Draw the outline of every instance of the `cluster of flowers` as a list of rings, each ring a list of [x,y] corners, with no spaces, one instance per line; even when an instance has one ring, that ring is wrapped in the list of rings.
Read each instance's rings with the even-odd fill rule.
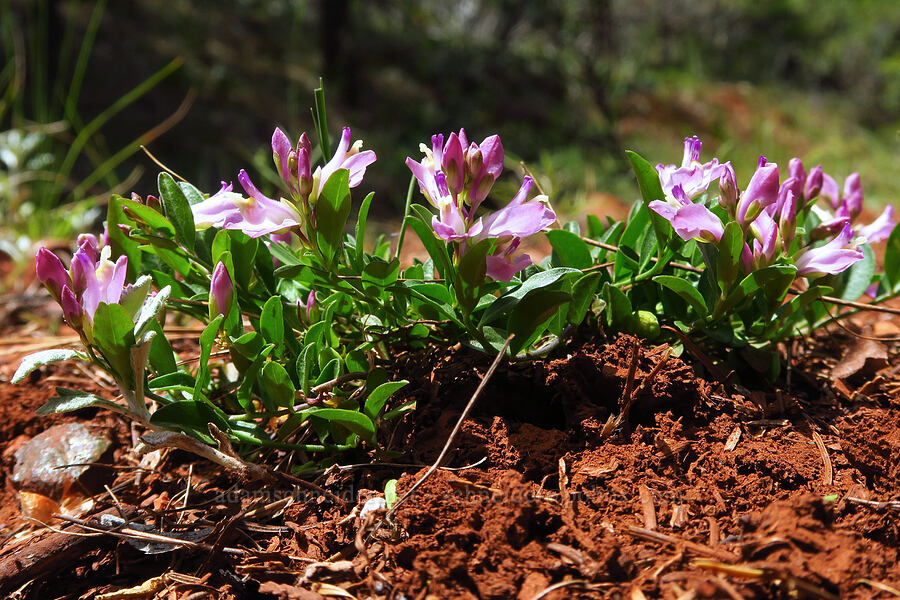
[[[464,254],[469,244],[489,239],[494,241],[493,249],[487,258],[487,277],[508,283],[514,274],[533,263],[526,254],[514,255],[522,239],[548,228],[556,221],[556,215],[549,205],[547,196],[541,194],[528,201],[533,184],[531,177],[525,176],[518,192],[504,208],[477,217],[478,209],[502,171],[505,155],[499,136],[495,135],[488,137],[479,144],[468,142],[465,132],[462,128],[459,133],[450,133],[445,144],[443,134],[432,135],[432,148],[423,144],[419,146],[425,156],[420,163],[408,157],[405,162],[416,178],[421,192],[439,213],[433,217],[432,226],[437,236],[456,245],[458,256]]]
[[[101,245],[93,234],[81,234],[78,238],[78,247],[67,271],[60,258],[46,248],[41,248],[36,255],[36,273],[37,277],[63,309],[63,314],[67,323],[88,341],[92,339],[93,319],[100,303],[113,304],[119,303],[132,287],[125,284],[127,269],[127,257],[123,255],[114,263],[110,260],[111,248],[106,244],[105,235]]]
[[[710,243],[719,242],[727,222],[736,221],[745,233],[742,263],[746,273],[771,265],[783,254],[798,268],[798,275],[809,277],[840,273],[864,256],[857,246],[862,243],[885,241],[896,223],[891,205],[871,224],[863,226],[853,224],[861,212],[863,197],[859,174],[847,176],[842,195],[834,179],[817,166],[807,173],[801,160],[797,158],[790,159],[787,178],[781,182],[777,164],[769,162],[761,155],[757,168],[745,190],[739,191],[735,172],[730,162],[719,164],[717,158],[705,163],[700,162],[701,141],[695,136],[685,139],[682,165],[656,165],[666,200],[650,202],[650,208],[669,221],[678,235],[684,240],[695,239]],[[806,216],[812,210],[822,222],[808,233],[803,243],[794,244],[798,215]],[[715,180],[719,185],[719,204],[728,215],[725,221],[697,199],[704,195]],[[834,213],[815,205],[818,199],[827,199]]]
[[[467,243],[490,239],[496,240],[494,251],[486,259],[488,277],[508,282],[514,274],[532,263],[527,255],[514,256],[522,238],[548,228],[557,218],[543,195],[527,201],[533,180],[526,176],[519,191],[505,208],[476,219],[476,212],[502,171],[504,152],[498,135],[490,136],[480,144],[467,144],[465,131],[450,135],[445,146],[442,135],[432,136],[433,150],[424,149],[426,157],[421,163],[406,159],[426,197],[439,211],[433,222],[435,233],[439,238],[456,243],[462,255]],[[237,177],[247,196],[235,192],[231,183],[223,182],[218,192],[191,207],[196,228],[201,230],[210,227],[239,230],[253,238],[268,236],[272,240],[288,242],[292,232],[307,246],[315,243],[308,234],[315,231],[316,204],[328,180],[340,169],[348,170],[350,188],[357,187],[362,181],[368,166],[376,161],[375,152],[361,150],[362,140],[351,143],[351,129],[345,126],[335,153],[327,163],[313,171],[311,165],[311,143],[305,132],[300,136],[295,147],[280,129],[275,129],[271,143],[275,165],[289,192],[289,198],[272,199],[262,194],[243,169]],[[125,284],[128,257],[122,256],[114,263],[110,261],[110,248],[105,242],[99,246],[95,236],[86,234],[79,237],[77,250],[68,271],[50,250],[42,247],[37,256],[37,276],[63,308],[66,321],[89,339],[93,317],[99,303],[118,303],[128,288]],[[234,287],[226,266],[219,262],[211,275],[209,304],[211,317],[229,312],[233,303]],[[315,305],[315,292],[311,291],[305,302],[298,300],[298,308],[308,320]]]

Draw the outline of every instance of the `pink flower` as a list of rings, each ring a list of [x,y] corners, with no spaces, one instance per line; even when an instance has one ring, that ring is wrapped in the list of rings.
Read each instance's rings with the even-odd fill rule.
[[[232,191],[232,186],[223,182],[221,190],[214,195],[191,207],[194,217],[195,225],[199,228],[212,226],[223,229],[238,229],[253,238],[272,233],[281,233],[301,224],[302,218],[296,209],[285,200],[277,201],[263,195],[254,185],[245,171],[241,170],[239,174],[239,180],[250,197],[245,197]]]

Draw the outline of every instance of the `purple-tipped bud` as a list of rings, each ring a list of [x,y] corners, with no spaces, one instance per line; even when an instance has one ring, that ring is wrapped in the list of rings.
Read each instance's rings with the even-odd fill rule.
[[[64,286],[71,286],[71,281],[69,275],[60,259],[47,248],[43,247],[38,252],[36,256],[36,275],[38,279],[48,290],[58,302]]]
[[[719,180],[720,195],[718,203],[728,211],[730,215],[734,215],[738,199],[738,188],[734,169],[730,162],[722,165],[721,176]]]
[[[684,149],[682,167],[688,166],[693,162],[699,162],[702,147],[702,143],[696,135],[692,137],[685,138],[684,143]]]
[[[799,183],[800,189],[802,189],[806,180],[806,173],[801,158],[794,158],[790,159],[788,169],[789,176],[797,179]]]
[[[788,194],[792,194],[795,200],[801,196],[802,186],[799,180],[795,177],[790,177],[784,181],[779,188],[777,199],[775,205],[775,214],[780,214]]]
[[[73,256],[70,266],[69,272],[71,276],[71,285],[75,294],[80,296],[87,289],[89,279],[96,279],[92,275],[96,272],[97,264],[97,260],[92,260],[88,252],[81,247]]]
[[[308,197],[312,190],[313,180],[311,172],[311,168],[309,152],[306,148],[300,148],[296,156],[297,166],[297,176],[299,184],[299,193],[304,198]]]
[[[147,206],[159,212],[162,212],[161,204],[160,200],[156,197],[152,195],[148,195],[146,199],[146,206]]]
[[[209,312],[210,318],[214,318],[220,314],[226,315],[230,312],[233,300],[234,292],[233,283],[224,262],[219,262],[214,271],[211,279],[209,301]]]
[[[858,192],[861,194],[862,190],[859,173],[855,172],[847,176],[844,183],[843,196],[848,197]]]
[[[779,231],[781,235],[783,244],[783,250],[787,253],[795,237],[797,206],[796,197],[793,191],[788,190],[782,203],[779,215]]]
[[[465,166],[466,170],[465,179],[467,183],[474,183],[478,178],[481,173],[484,164],[483,161],[483,155],[479,147],[473,142],[465,153]]]
[[[447,178],[448,186],[453,193],[457,194],[462,191],[465,183],[465,171],[463,150],[459,138],[456,133],[451,133],[445,146],[443,152],[441,167]]]
[[[777,201],[779,186],[779,176],[777,163],[765,163],[765,157],[760,157],[760,164],[751,179],[738,204],[737,215],[738,221],[745,226],[752,222],[763,208]]]
[[[290,175],[289,160],[292,146],[288,138],[281,129],[276,127],[273,133],[271,144],[273,153],[273,157],[278,173],[287,184],[292,187]]]
[[[839,207],[841,198],[839,188],[834,178],[826,173],[823,173],[823,178],[822,185],[819,196],[829,202],[834,209]]]
[[[132,191],[130,199],[135,202],[141,204],[145,203],[144,202],[142,197],[136,193]]]
[[[61,292],[60,302],[66,322],[75,330],[80,330],[83,322],[83,310],[73,291],[68,285],[64,285]]]
[[[306,132],[302,132],[298,140],[298,143],[296,149],[298,155],[302,149],[306,150],[308,156],[311,152],[311,142]]]
[[[85,234],[80,234],[77,238],[77,244],[79,248],[85,252],[92,261],[96,263],[100,259],[100,254],[97,237],[92,234],[87,233]]]
[[[823,170],[821,165],[816,165],[809,173],[805,182],[803,197],[807,202],[819,196],[823,186]]]
[[[299,297],[297,301],[298,319],[303,320],[308,324],[311,323],[311,316],[316,304],[316,295],[314,290],[311,290],[305,304]]]

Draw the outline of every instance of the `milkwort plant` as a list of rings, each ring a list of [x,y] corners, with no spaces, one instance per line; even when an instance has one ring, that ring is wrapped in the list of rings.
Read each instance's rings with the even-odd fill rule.
[[[351,234],[352,194],[377,158],[344,128],[332,152],[321,90],[317,91],[314,123],[324,164],[314,166],[311,138],[301,133],[295,144],[278,128],[272,138],[273,159],[283,187],[275,198],[264,195],[243,170],[237,175],[243,194],[226,182],[211,196],[162,172],[156,196],[111,197],[104,236],[82,235],[69,267],[45,248],[37,256],[37,275],[61,306],[66,322],[79,333],[85,350],[51,350],[26,357],[15,376],[16,382],[44,363],[73,358],[88,361],[108,372],[118,382],[124,403],[62,388],[39,412],[59,412],[94,405],[117,410],[150,429],[180,432],[208,444],[232,444],[246,457],[264,447],[296,452],[298,472],[335,460],[336,453],[361,446],[376,450],[378,426],[414,408],[414,402],[388,401],[409,382],[389,380],[392,355],[461,343],[496,354],[511,336],[508,359],[525,360],[552,351],[571,328],[582,324],[661,337],[658,320],[711,349],[733,348],[772,355],[777,342],[808,332],[830,319],[830,304],[870,293],[877,301],[900,293],[900,241],[890,206],[873,224],[858,225],[863,193],[857,175],[848,177],[842,190],[819,166],[807,172],[799,159],[792,160],[782,181],[778,166],[761,158],[747,186],[741,191],[731,163],[700,162],[700,140],[687,138],[682,165],[653,165],[629,152],[642,196],[624,222],[588,217],[584,234],[576,222],[559,226],[546,196],[534,193],[535,181],[525,176],[516,195],[498,209],[486,208],[501,199],[490,194],[504,167],[504,150],[498,135],[471,143],[464,131],[434,135],[419,157],[406,159],[424,203],[415,203],[412,184],[397,248],[383,237],[368,241],[367,219],[374,195],[362,198]],[[197,361],[177,361],[163,325],[166,309],[203,322]],[[398,255],[406,228],[418,235],[428,255],[403,268]],[[538,264],[518,249],[523,239],[544,231],[553,253]],[[876,273],[870,242],[888,241],[884,273]]]

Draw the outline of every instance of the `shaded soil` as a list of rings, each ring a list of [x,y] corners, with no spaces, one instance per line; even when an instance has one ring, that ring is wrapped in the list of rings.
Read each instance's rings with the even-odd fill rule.
[[[321,598],[343,593],[359,598],[890,598],[900,585],[900,503],[900,387],[895,346],[880,347],[887,355],[848,369],[843,356],[864,353],[851,335],[836,329],[827,337],[795,345],[790,380],[755,392],[706,379],[696,366],[627,336],[606,342],[592,336],[571,342],[562,356],[504,367],[493,376],[444,463],[453,470],[436,471],[395,513],[392,524],[376,527],[383,510],[359,517],[359,509],[394,477],[401,497],[433,462],[491,360],[462,350],[398,357],[401,375],[413,383],[393,403],[416,399],[418,409],[381,433],[385,452],[344,456],[340,463],[362,466],[324,471],[315,482],[345,500],[343,504],[289,485],[246,482],[179,451],[170,453],[136,481],[128,426],[109,413],[88,411],[64,417],[36,417],[32,411],[50,396],[54,382],[46,371],[19,387],[0,382],[0,439],[4,476],[0,514],[5,540],[0,548],[0,595],[10,596],[8,560],[47,551],[52,568],[20,563],[20,598],[87,598],[162,578],[148,598]],[[84,539],[76,549],[52,550],[67,534],[18,532],[16,492],[6,480],[14,446],[52,423],[75,418],[109,432],[117,448],[103,482],[115,492],[97,491],[92,512],[118,511],[161,532],[208,531],[199,546],[151,556],[110,535]],[[626,394],[633,399],[624,424],[610,433],[607,423],[624,409]],[[293,458],[274,452],[261,457],[269,465],[289,463]],[[835,365],[844,366],[841,380],[830,377]],[[115,397],[100,385],[96,392]]]

